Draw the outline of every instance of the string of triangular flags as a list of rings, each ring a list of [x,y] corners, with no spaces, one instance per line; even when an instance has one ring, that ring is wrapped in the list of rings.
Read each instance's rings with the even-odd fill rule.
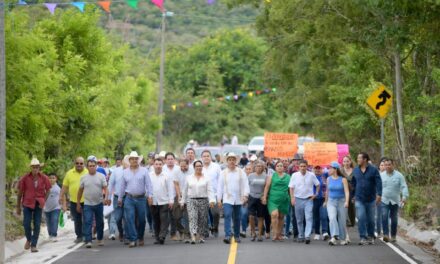
[[[258,96],[272,93],[276,93],[277,89],[278,88],[274,88],[270,89],[265,89],[248,92],[244,92],[237,94],[221,97],[209,99],[204,99],[196,101],[183,103],[183,102],[179,103],[175,103],[171,105],[171,110],[175,111],[179,108],[190,108],[200,106],[205,106],[209,104],[210,103],[218,101],[236,102],[240,100],[241,99],[247,98],[251,98],[255,96]]]
[[[138,4],[139,0],[126,0],[124,1],[109,1],[87,2],[83,1],[79,2],[47,3],[42,3],[46,7],[52,15],[55,13],[56,6],[65,5],[71,5],[79,9],[80,12],[84,12],[85,4],[96,4],[100,6],[105,12],[109,13],[111,12],[110,7],[112,3],[117,3],[126,2],[131,8],[136,9],[138,8]],[[151,3],[158,7],[163,13],[165,11],[164,4],[164,0],[151,0]],[[25,6],[28,5],[37,5],[42,4],[40,3],[28,3],[24,0],[19,0],[15,5]],[[216,0],[206,0],[207,5],[212,5],[216,3]]]

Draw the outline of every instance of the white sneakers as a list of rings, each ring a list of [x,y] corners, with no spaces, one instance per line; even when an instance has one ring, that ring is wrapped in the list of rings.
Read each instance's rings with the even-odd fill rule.
[[[109,237],[109,240],[115,240],[116,239],[115,234],[111,234]]]
[[[56,237],[54,237],[50,236],[49,239],[50,242],[57,242],[58,241]]]
[[[84,245],[86,245],[86,248],[92,248],[92,243],[90,242],[88,242]]]
[[[329,239],[329,237],[330,237],[328,233],[324,233],[323,236],[323,240],[325,241]]]
[[[320,235],[319,234],[315,234],[314,239],[315,240],[320,240]]]
[[[332,246],[335,245],[336,245],[336,240],[334,237],[329,240],[328,244]]]

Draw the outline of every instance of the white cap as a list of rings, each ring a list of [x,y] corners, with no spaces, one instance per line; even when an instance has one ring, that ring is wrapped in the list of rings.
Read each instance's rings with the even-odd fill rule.
[[[36,158],[32,158],[31,163],[30,161],[30,166],[40,166],[41,165],[38,159]]]

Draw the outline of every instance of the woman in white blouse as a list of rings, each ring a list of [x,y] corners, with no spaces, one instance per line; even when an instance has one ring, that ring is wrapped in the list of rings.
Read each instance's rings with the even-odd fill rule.
[[[200,243],[204,243],[203,237],[207,231],[208,207],[213,208],[215,202],[215,198],[211,184],[211,182],[209,178],[203,175],[202,171],[203,169],[203,165],[201,161],[197,160],[193,164],[195,171],[193,175],[187,176],[186,182],[182,191],[182,199],[180,202],[181,206],[187,204],[188,215],[189,219],[189,225],[191,236],[191,244],[195,244],[196,240]]]

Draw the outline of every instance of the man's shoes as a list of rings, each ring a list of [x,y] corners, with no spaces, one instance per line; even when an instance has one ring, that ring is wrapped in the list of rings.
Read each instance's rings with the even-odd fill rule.
[[[393,242],[393,243],[397,241],[395,236],[392,236],[391,238],[391,242]]]
[[[134,242],[130,242],[129,244],[129,248],[133,248],[136,247],[136,243]]]
[[[116,238],[114,234],[112,234],[109,236],[109,240],[115,240]]]
[[[92,243],[90,242],[88,242],[84,245],[86,245],[86,248],[92,248]]]
[[[226,244],[230,244],[231,243],[231,239],[229,237],[225,237],[223,240],[224,243]]]
[[[374,245],[375,243],[375,239],[372,237],[370,237],[367,241],[369,245]]]
[[[241,241],[240,237],[238,237],[234,239],[236,243],[241,243]]]
[[[31,244],[30,241],[26,241],[25,246],[24,244],[24,248],[25,250],[29,250],[31,248]]]
[[[104,241],[102,240],[98,240],[97,243],[98,246],[104,246]]]
[[[305,240],[305,244],[310,244],[311,240],[310,242],[310,238],[306,238]]]
[[[74,242],[75,243],[77,244],[83,242],[83,238],[81,237],[79,237],[75,239]]]
[[[35,253],[40,251],[35,247],[31,247],[31,253]]]
[[[367,244],[367,240],[365,238],[361,238],[360,242],[359,240],[359,245],[361,245],[362,246]]]
[[[160,238],[159,240],[159,244],[162,245],[165,243],[165,239],[164,238]]]
[[[320,240],[320,235],[319,234],[315,234],[314,239],[315,240]]]
[[[139,245],[140,246],[144,246],[144,240],[139,240],[138,246]]]
[[[246,238],[246,232],[240,232],[240,237],[245,238]]]
[[[332,246],[335,245],[336,245],[336,240],[334,237],[329,240],[328,244]]]
[[[329,234],[326,232],[324,233],[323,234],[323,240],[326,241],[330,238]]]
[[[383,239],[384,242],[390,242],[390,238],[388,236],[384,236]]]

